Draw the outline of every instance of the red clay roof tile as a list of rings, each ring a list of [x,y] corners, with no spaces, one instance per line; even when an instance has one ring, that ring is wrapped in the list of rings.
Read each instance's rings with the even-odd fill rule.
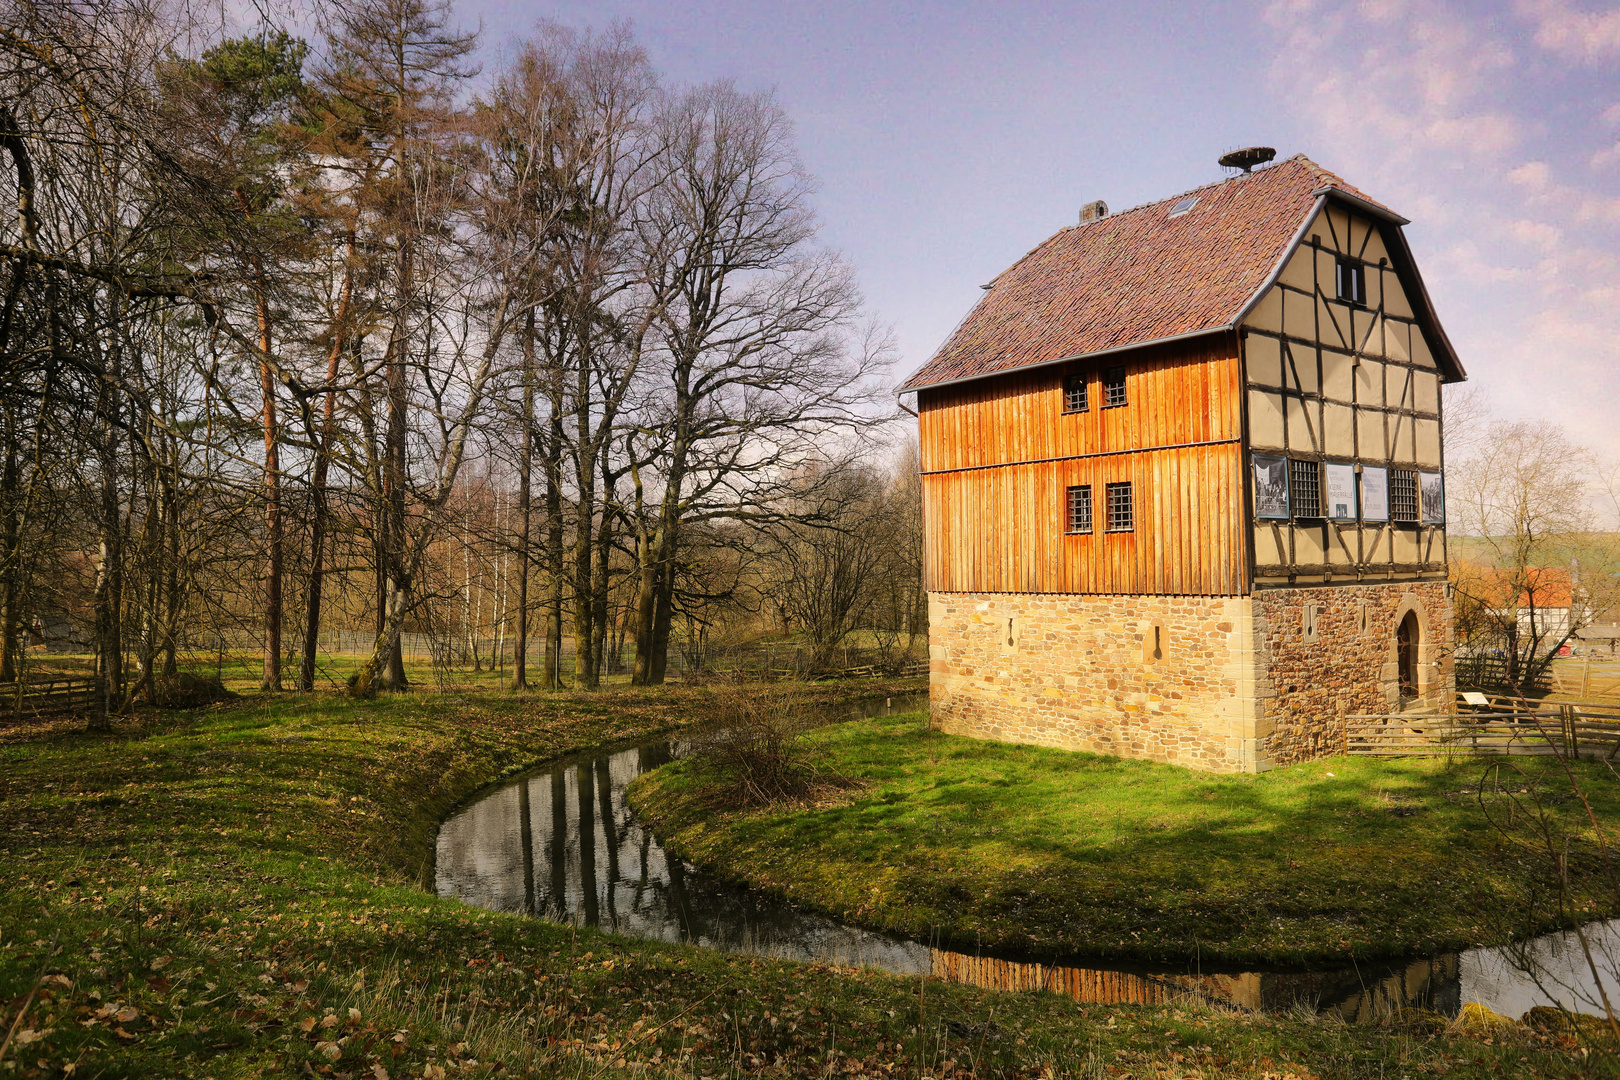
[[[1232,323],[1273,270],[1315,203],[1314,190],[1329,186],[1378,206],[1372,199],[1301,155],[1266,168],[1058,232],[997,277],[987,292],[931,360],[907,379],[900,392],[1017,369],[1025,366],[1224,327]],[[1171,218],[1170,209],[1187,196],[1198,196],[1188,212]]]

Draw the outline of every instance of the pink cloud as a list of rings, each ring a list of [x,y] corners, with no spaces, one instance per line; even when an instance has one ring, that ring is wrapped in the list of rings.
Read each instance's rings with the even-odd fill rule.
[[[1509,416],[1561,421],[1591,447],[1620,460],[1620,432],[1612,420],[1612,403],[1620,398],[1620,371],[1613,344],[1620,334],[1620,202],[1612,182],[1620,147],[1601,125],[1574,131],[1573,160],[1563,156],[1542,100],[1523,84],[1514,49],[1541,48],[1578,62],[1620,54],[1620,11],[1592,15],[1576,11],[1564,0],[1526,0],[1517,10],[1533,23],[1534,46],[1522,27],[1478,18],[1465,4],[1443,0],[1321,0],[1272,4],[1265,20],[1279,40],[1271,80],[1317,137],[1308,152],[1415,221],[1409,230],[1430,289],[1473,377]],[[1585,388],[1524,395],[1515,388],[1543,384],[1551,357]],[[1601,98],[1590,106],[1610,129],[1620,128],[1620,102],[1606,106]],[[1356,109],[1346,110],[1341,87],[1357,88]]]
[[[1620,57],[1620,8],[1596,13],[1572,10],[1564,0],[1524,0],[1519,6],[1520,12],[1530,18],[1535,25],[1534,41],[1544,49],[1566,59],[1587,63],[1597,63],[1613,57]]]

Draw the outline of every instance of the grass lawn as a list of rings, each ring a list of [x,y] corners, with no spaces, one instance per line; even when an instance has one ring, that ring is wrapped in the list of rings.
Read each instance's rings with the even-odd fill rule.
[[[1064,956],[1231,965],[1324,962],[1436,952],[1501,941],[1526,928],[1523,904],[1531,889],[1554,880],[1548,865],[1504,844],[1486,822],[1476,789],[1485,766],[1481,760],[1334,758],[1251,776],[1213,776],[1166,765],[948,736],[928,730],[924,714],[833,726],[807,735],[813,760],[865,784],[855,797],[829,807],[715,812],[716,779],[697,759],[678,762],[637,780],[631,803],[671,847],[697,864],[866,926],[912,936]],[[1596,810],[1612,822],[1620,808],[1620,786],[1601,764],[1580,767]],[[1585,825],[1578,802],[1565,795],[1552,811],[1577,835]],[[1562,779],[1545,759],[1517,759],[1555,791]],[[1576,842],[1572,848],[1577,868],[1593,849]]]
[[[703,722],[711,697],[698,687],[579,695],[411,694],[358,703],[334,697],[256,696],[202,712],[125,720],[110,738],[57,730],[0,744],[0,1040],[0,1077],[330,1077],[336,1080],[468,1077],[998,1077],[1230,1076],[1234,1077],[1586,1075],[1591,1069],[1570,1038],[1516,1027],[1471,1037],[1421,1015],[1355,1027],[1297,1016],[1258,1017],[1191,1003],[1182,1007],[1088,1007],[1054,995],[1013,994],[645,943],[472,909],[424,891],[437,821],[482,786],[547,757]],[[802,689],[806,701],[912,691],[916,682]]]

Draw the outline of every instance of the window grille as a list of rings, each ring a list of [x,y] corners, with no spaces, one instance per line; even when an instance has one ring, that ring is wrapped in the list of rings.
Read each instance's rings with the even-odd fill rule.
[[[1127,405],[1126,374],[1126,369],[1122,366],[1104,369],[1103,375],[1104,407],[1112,407]]]
[[[1109,532],[1131,532],[1134,528],[1132,485],[1128,482],[1107,484],[1106,489]]]
[[[1063,386],[1064,392],[1064,412],[1069,413],[1085,412],[1088,408],[1088,385],[1087,376],[1083,374],[1072,374],[1065,377]]]
[[[1073,534],[1090,534],[1093,530],[1092,489],[1090,485],[1067,487],[1067,532]]]
[[[1319,462],[1291,459],[1289,463],[1290,473],[1290,489],[1293,513],[1296,518],[1321,518],[1320,479],[1321,470]]]
[[[1409,470],[1391,469],[1389,476],[1389,508],[1392,521],[1413,522],[1419,521],[1417,472]]]
[[[1336,264],[1337,278],[1337,298],[1352,304],[1361,305],[1366,304],[1365,273],[1365,266],[1361,263],[1341,258]]]

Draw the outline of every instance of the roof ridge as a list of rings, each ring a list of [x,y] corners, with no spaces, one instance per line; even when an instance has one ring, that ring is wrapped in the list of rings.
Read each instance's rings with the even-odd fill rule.
[[[1113,219],[1142,210],[1149,209],[1218,187],[1257,176],[1291,163],[1303,162],[1317,173],[1326,172],[1302,154],[1297,154],[1289,158],[1260,166],[1251,171],[1221,178],[1175,194],[1136,205],[1107,215],[1096,220],[1063,227],[1062,232]]]
[[[1076,223],[1060,227],[1057,232],[1042,240],[990,279],[991,285],[1060,237],[1071,231],[1116,220],[1129,214],[1163,205],[1217,187],[1254,176],[1297,161],[1305,163],[1319,179],[1321,174],[1332,176],[1301,153],[1278,162],[1266,164],[1252,171],[1224,178],[1172,195],[1107,214],[1092,221]]]

